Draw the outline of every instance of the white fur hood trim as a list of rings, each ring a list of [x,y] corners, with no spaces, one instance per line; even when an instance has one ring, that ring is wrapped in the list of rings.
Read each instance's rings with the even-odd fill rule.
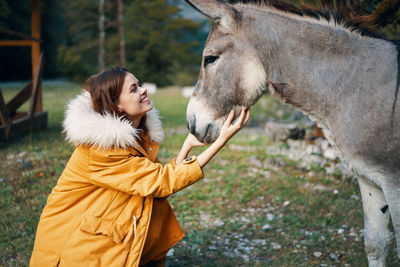
[[[66,140],[71,143],[77,146],[83,144],[105,149],[116,148],[124,148],[137,146],[139,137],[140,130],[133,127],[130,121],[117,115],[108,114],[102,115],[94,111],[89,92],[84,91],[66,104],[65,119],[63,123],[64,133],[66,133]],[[159,144],[164,140],[164,134],[161,122],[158,115],[158,111],[154,107],[151,111],[147,112],[146,126],[149,131],[150,139]]]

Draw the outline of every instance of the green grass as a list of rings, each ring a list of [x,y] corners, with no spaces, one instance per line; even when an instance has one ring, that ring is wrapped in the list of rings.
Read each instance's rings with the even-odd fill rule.
[[[170,201],[186,234],[185,238],[174,249],[173,255],[168,258],[168,266],[363,266],[367,265],[363,242],[360,231],[363,227],[361,200],[357,184],[347,179],[342,178],[341,174],[328,175],[322,167],[313,164],[310,168],[314,175],[308,175],[309,171],[298,167],[298,162],[278,155],[268,155],[265,148],[273,143],[262,136],[250,136],[240,133],[204,168],[205,179],[170,197]],[[27,266],[33,245],[36,226],[47,196],[56,182],[74,148],[64,142],[61,127],[66,99],[72,97],[81,91],[80,85],[63,83],[59,86],[44,86],[44,109],[48,112],[49,124],[47,129],[15,137],[8,144],[0,143],[0,226],[0,266]],[[181,97],[179,88],[171,87],[158,92],[152,99],[160,111],[167,136],[159,152],[160,161],[166,162],[176,155],[186,135],[185,111],[188,100]],[[252,110],[251,126],[271,117],[281,121],[298,121],[301,125],[305,120],[290,108],[265,95]],[[284,165],[276,169],[253,166],[250,158],[255,156],[261,162],[266,159],[281,159]],[[393,241],[387,266],[397,266]],[[17,92],[17,88],[1,88],[7,101]],[[323,185],[327,190],[312,190],[317,185]],[[250,148],[245,150],[234,150],[235,146]],[[321,257],[315,257],[314,252],[321,252]],[[288,146],[284,143],[280,143],[282,149]],[[200,153],[201,147],[192,153]],[[268,223],[271,229],[264,229]],[[340,235],[337,229],[344,229]],[[273,220],[267,219],[273,215]],[[280,112],[274,113],[277,108]]]

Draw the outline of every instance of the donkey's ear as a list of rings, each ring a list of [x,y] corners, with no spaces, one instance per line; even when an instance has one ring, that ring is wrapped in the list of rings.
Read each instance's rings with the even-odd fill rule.
[[[184,0],[187,2],[201,13],[210,18],[220,23],[221,26],[229,30],[234,29],[238,24],[240,20],[240,14],[231,6],[220,0]]]

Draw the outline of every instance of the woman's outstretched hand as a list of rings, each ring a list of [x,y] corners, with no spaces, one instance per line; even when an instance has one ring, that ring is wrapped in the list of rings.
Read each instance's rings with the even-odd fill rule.
[[[223,146],[244,126],[249,119],[250,115],[250,109],[246,109],[242,108],[240,116],[237,118],[236,122],[232,123],[234,118],[234,111],[231,111],[227,119],[223,124],[220,131],[220,134],[216,141],[210,145],[207,149],[200,154],[197,158],[200,167],[204,167]],[[198,141],[195,136],[189,133],[175,161],[178,166],[187,156],[192,148],[198,146],[203,146],[207,144]]]
[[[193,134],[189,133],[185,141],[185,142],[188,146],[193,147],[205,146],[206,144],[199,141]]]
[[[219,140],[225,143],[234,135],[246,124],[249,119],[250,115],[250,109],[246,109],[242,108],[241,112],[235,123],[232,124],[235,115],[233,110],[229,113],[228,117],[222,126],[220,132],[220,134],[217,140]]]

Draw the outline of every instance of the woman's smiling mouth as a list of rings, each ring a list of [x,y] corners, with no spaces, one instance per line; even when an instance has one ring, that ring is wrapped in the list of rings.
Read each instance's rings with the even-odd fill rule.
[[[147,96],[143,98],[140,102],[141,103],[149,103],[150,101]]]

